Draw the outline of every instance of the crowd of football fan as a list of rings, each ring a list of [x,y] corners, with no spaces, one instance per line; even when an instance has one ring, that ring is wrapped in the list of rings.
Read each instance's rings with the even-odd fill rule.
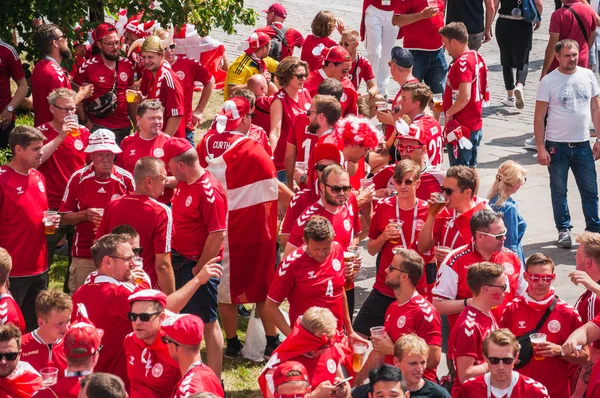
[[[521,243],[527,225],[512,197],[526,182],[526,169],[510,159],[500,165],[489,194],[480,193],[476,168],[482,133],[482,108],[488,99],[486,63],[477,50],[491,39],[494,18],[507,96],[503,105],[522,109],[533,31],[540,27],[542,1],[365,0],[360,33],[326,10],[316,13],[308,37],[286,24],[287,10],[277,2],[266,10],[266,23],[241,43],[239,56],[229,64],[222,44],[209,37],[199,37],[193,26],[167,27],[122,12],[114,23],[102,23],[70,44],[62,27],[34,19],[36,47],[42,55],[27,80],[16,48],[0,40],[0,148],[10,147],[12,158],[0,170],[0,394],[4,397],[225,397],[222,369],[223,356],[268,360],[257,382],[264,397],[600,397],[600,224],[595,160],[600,159],[600,143],[590,144],[589,124],[600,129],[599,86],[592,71],[598,55],[595,42],[598,5],[566,0],[555,5],[535,108],[534,137],[525,143],[537,150],[539,164],[548,166],[553,213],[560,248],[573,246],[566,187],[569,168],[576,175],[587,231],[577,236],[576,269],[568,277],[587,289],[573,308],[554,294],[554,261],[542,252],[525,257]],[[354,280],[361,269],[364,250],[378,259],[374,286],[355,316]],[[68,249],[68,265],[63,292],[47,286],[56,251]],[[195,134],[211,95],[222,88],[225,101],[204,134]],[[237,337],[238,315],[249,317],[245,304],[256,304],[250,322],[245,347]],[[33,110],[35,127],[14,124],[18,107]],[[393,100],[387,93],[390,77],[402,87]],[[442,352],[446,354],[449,375],[437,375]],[[367,58],[356,52],[361,39],[366,39]],[[446,149],[450,168],[440,169]],[[74,63],[70,73],[62,67],[69,59]]]

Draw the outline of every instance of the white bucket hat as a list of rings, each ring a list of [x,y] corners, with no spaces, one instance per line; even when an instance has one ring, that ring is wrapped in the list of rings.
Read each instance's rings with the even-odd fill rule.
[[[89,142],[87,148],[83,151],[86,153],[90,153],[102,151],[108,151],[114,154],[122,153],[122,151],[115,141],[115,136],[113,132],[107,129],[99,129],[92,133],[89,138]]]

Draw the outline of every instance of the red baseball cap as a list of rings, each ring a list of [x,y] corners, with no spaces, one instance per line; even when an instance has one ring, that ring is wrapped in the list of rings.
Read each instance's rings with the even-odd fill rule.
[[[314,148],[313,153],[313,159],[315,164],[322,160],[331,160],[341,165],[342,159],[342,155],[338,147],[331,143],[318,143]]]
[[[133,294],[128,297],[128,301],[130,304],[137,301],[155,301],[162,305],[165,309],[167,305],[167,295],[161,291],[153,289],[144,289]]]
[[[109,23],[100,23],[93,32],[92,37],[94,41],[98,41],[102,39],[108,35],[114,32],[118,32],[117,28],[113,25]]]
[[[270,36],[263,32],[254,32],[241,44],[241,48],[245,53],[250,54],[254,53],[257,50],[269,44],[271,40]]]
[[[163,156],[163,162],[167,163],[174,157],[178,156],[186,152],[190,149],[193,149],[193,147],[187,139],[176,137],[172,137],[171,139],[167,140],[163,146],[164,155]]]
[[[97,328],[92,324],[84,322],[78,322],[71,325],[64,338],[64,352],[67,357],[81,358],[90,356],[98,352],[103,334],[103,330]]]
[[[331,62],[338,63],[344,62],[352,60],[350,55],[346,49],[340,46],[335,46],[328,48],[323,45],[325,44],[319,44],[313,49],[312,54],[315,56],[323,56],[323,61],[327,61]]]
[[[298,362],[294,361],[287,361],[277,366],[273,374],[273,380],[275,388],[285,383],[295,381],[303,381],[309,383],[307,371],[304,365]]]
[[[246,98],[235,96],[224,102],[222,109],[215,119],[216,127],[217,132],[221,133],[225,131],[232,131],[240,125],[244,117],[247,116],[250,111],[250,104]]]
[[[280,17],[285,18],[287,17],[287,12],[285,8],[282,4],[278,3],[273,3],[267,10],[263,10],[263,12],[269,13],[271,12]]]
[[[166,319],[162,324],[162,328],[165,334],[177,342],[186,345],[195,346],[201,344],[204,327],[202,319],[195,315],[189,314],[176,314]]]

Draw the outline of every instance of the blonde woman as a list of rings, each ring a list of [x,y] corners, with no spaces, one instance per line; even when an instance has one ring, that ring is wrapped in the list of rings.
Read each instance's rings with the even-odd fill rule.
[[[525,184],[527,170],[520,164],[512,160],[508,160],[501,164],[497,172],[495,181],[488,196],[490,206],[496,211],[504,213],[504,222],[507,230],[506,239],[504,243],[505,247],[510,249],[517,253],[524,265],[525,261],[521,243],[527,224],[523,218],[519,213],[517,204],[511,196],[515,193]]]

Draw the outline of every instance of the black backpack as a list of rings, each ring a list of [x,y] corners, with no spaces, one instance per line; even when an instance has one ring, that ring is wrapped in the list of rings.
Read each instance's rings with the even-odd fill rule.
[[[287,27],[282,27],[282,29],[277,28],[273,23],[271,26],[276,33],[271,39],[271,44],[269,54],[270,57],[278,61],[281,61],[282,54],[283,50],[283,46],[288,47],[288,43],[285,35],[287,31]]]

